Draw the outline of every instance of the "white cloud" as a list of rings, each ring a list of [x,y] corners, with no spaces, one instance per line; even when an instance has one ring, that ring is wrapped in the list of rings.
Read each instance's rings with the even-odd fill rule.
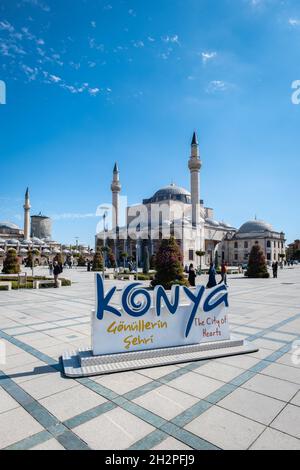
[[[289,20],[289,24],[294,27],[299,26],[300,26],[300,19],[296,18],[290,18]]]
[[[52,219],[57,221],[59,220],[74,219],[72,220],[79,219],[91,218],[95,218],[97,217],[96,213],[81,213],[83,214],[77,213],[61,213],[63,214],[58,214],[52,215]]]
[[[225,92],[233,88],[235,86],[232,84],[224,81],[218,80],[214,80],[210,82],[206,89],[206,93],[211,94],[222,92]]]
[[[163,41],[167,43],[175,43],[179,45],[180,44],[179,41],[179,36],[176,34],[172,36],[167,36],[162,38]]]
[[[217,52],[213,51],[214,52],[202,52],[201,55],[203,64],[206,64],[207,62],[212,60],[216,58],[217,56]]]
[[[100,92],[100,89],[98,88],[89,88],[88,91],[91,96],[95,96],[99,94],[98,93]]]
[[[91,26],[94,28],[96,28],[96,21],[91,21]]]

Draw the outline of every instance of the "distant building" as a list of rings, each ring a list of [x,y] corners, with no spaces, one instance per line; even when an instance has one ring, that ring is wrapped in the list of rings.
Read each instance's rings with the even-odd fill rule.
[[[300,258],[300,240],[295,240],[294,242],[288,245],[287,252],[287,259],[289,260],[293,260],[295,259],[299,260]]]
[[[280,255],[285,254],[285,233],[276,231],[270,224],[263,221],[253,220],[254,221],[249,221],[242,225],[238,231],[231,235],[230,234],[226,235],[223,241],[219,244],[218,249],[219,259],[226,262],[231,265],[238,265],[247,264],[250,252],[254,245],[259,244],[263,251],[268,264],[270,265],[275,261],[280,261]]]

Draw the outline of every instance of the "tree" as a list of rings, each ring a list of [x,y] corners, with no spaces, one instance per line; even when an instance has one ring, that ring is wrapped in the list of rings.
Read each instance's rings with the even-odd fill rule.
[[[81,267],[87,266],[86,265],[86,260],[82,253],[81,253],[78,258],[77,263],[78,266]]]
[[[150,269],[153,270],[155,269],[156,260],[156,256],[153,254],[150,259]]]
[[[167,289],[171,289],[172,286],[177,284],[182,285],[188,286],[188,283],[184,276],[182,261],[182,256],[180,250],[174,236],[169,239],[162,240],[162,242],[156,256],[156,273],[155,278],[151,283],[153,287],[160,285]]]
[[[112,268],[116,268],[116,260],[115,255],[112,250],[109,250],[108,256],[109,266]]]
[[[300,262],[300,250],[296,250],[294,254],[294,258],[295,260],[299,260]]]
[[[25,262],[25,266],[29,268],[32,268],[33,266],[33,254],[31,250],[28,253],[28,255]]]
[[[215,253],[215,269],[218,270],[220,266],[219,265],[219,255],[217,251]]]
[[[248,268],[246,274],[247,277],[252,278],[269,278],[270,276],[267,269],[266,260],[263,252],[259,244],[255,244],[252,249],[249,257]]]
[[[128,253],[124,252],[123,251],[120,255],[120,260],[123,261],[123,266],[125,270],[126,261],[128,257]]]
[[[3,268],[2,272],[5,274],[16,274],[20,273],[20,265],[19,260],[17,256],[16,250],[12,249],[9,249],[4,260],[3,264]]]
[[[97,249],[95,253],[93,258],[92,271],[97,272],[99,272],[103,270],[103,259],[102,254],[100,249]]]
[[[149,250],[147,246],[145,246],[143,252],[143,274],[148,274],[150,269],[150,263]]]
[[[202,257],[204,257],[206,253],[207,252],[203,251],[199,250],[200,251],[196,251],[196,255],[200,258],[200,273],[202,270]]]

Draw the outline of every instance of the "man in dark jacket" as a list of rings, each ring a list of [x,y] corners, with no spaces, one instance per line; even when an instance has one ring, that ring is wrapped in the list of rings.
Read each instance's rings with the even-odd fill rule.
[[[58,286],[58,279],[60,273],[61,275],[62,270],[60,265],[59,265],[57,261],[55,261],[53,267],[53,272],[55,284],[55,288],[59,287]]]

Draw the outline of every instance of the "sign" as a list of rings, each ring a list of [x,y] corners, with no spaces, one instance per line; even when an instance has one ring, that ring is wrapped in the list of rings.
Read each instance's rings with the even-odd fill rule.
[[[145,288],[139,283],[132,283],[128,285],[119,294],[116,287],[112,287],[109,291],[105,293],[103,280],[101,274],[96,274],[96,309],[93,313],[92,324],[92,345],[93,355],[101,355],[189,345],[211,342],[229,340],[230,334],[228,316],[228,287],[223,283],[211,289],[207,289],[202,285],[193,290],[183,286],[173,286],[172,291],[168,294],[163,287],[158,286],[152,292]]]

